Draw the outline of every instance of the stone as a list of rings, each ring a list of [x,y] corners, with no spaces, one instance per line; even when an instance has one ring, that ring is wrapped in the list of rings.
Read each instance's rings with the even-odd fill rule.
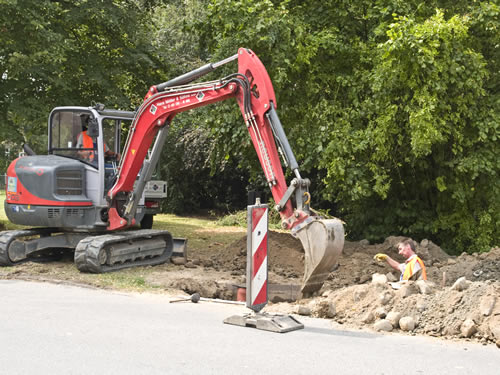
[[[386,310],[382,307],[378,307],[380,308],[375,309],[374,314],[376,318],[383,319],[385,318],[387,314]]]
[[[388,272],[386,275],[388,281],[391,282],[396,282],[400,279],[399,278],[395,276],[392,272]]]
[[[374,329],[377,331],[382,331],[389,332],[393,330],[393,326],[392,325],[388,320],[384,319],[380,320],[378,320],[374,325]]]
[[[370,280],[370,276],[368,275],[361,275],[359,279],[358,284],[364,284]]]
[[[443,335],[448,336],[456,336],[460,334],[460,332],[461,324],[458,322],[454,322],[456,323],[446,325],[443,330]]]
[[[399,325],[402,331],[412,331],[415,327],[415,322],[413,318],[414,317],[408,316],[404,316],[406,317],[402,317],[399,321]]]
[[[494,316],[489,322],[489,328],[491,332],[495,339],[500,340],[500,316]]]
[[[183,257],[171,257],[170,259],[173,264],[176,265],[185,265],[186,263],[186,259]]]
[[[414,283],[403,283],[401,287],[397,292],[400,298],[405,298],[411,295],[416,294],[418,293],[418,289],[412,284]]]
[[[477,332],[477,327],[474,321],[470,319],[466,319],[462,324],[460,330],[461,333],[463,337],[468,338],[472,336],[473,334]]]
[[[184,266],[187,268],[197,268],[197,266],[190,261],[191,262],[187,262]]]
[[[203,266],[208,268],[209,267],[213,267],[214,264],[212,260],[206,260],[203,262]]]
[[[385,319],[389,321],[392,324],[393,328],[398,328],[399,326],[399,320],[401,319],[402,315],[401,313],[393,311],[392,311],[388,313]]]
[[[451,288],[453,290],[462,291],[468,288],[469,284],[466,279],[465,277],[461,277],[455,281]]]
[[[423,299],[418,299],[416,305],[416,307],[417,311],[422,312],[426,310],[427,308],[427,304],[425,300]]]
[[[389,303],[393,296],[392,295],[390,292],[385,291],[379,295],[378,300],[379,301],[381,305],[385,305],[388,303]]]
[[[299,315],[306,316],[310,316],[311,314],[311,310],[310,308],[306,306],[300,305],[297,310],[297,312]]]
[[[415,284],[419,290],[421,294],[427,295],[433,293],[433,283],[429,282],[425,280],[419,280],[415,282]]]
[[[429,243],[429,240],[428,239],[424,239],[420,242],[420,246],[424,247],[428,247]]]
[[[376,273],[372,275],[372,284],[384,284],[388,282],[386,275]]]
[[[318,302],[315,308],[315,312],[319,317],[323,317],[332,318],[336,316],[336,306],[334,302],[332,301],[326,300],[325,300]]]
[[[335,317],[336,313],[336,306],[334,302],[330,302],[328,305],[327,316],[328,318],[332,318]]]
[[[448,265],[454,265],[456,264],[456,260],[452,258],[449,258],[447,262]]]
[[[373,312],[369,311],[362,317],[361,322],[367,324],[368,324],[374,321],[375,319]]]
[[[328,298],[333,292],[332,290],[327,290],[322,293],[322,297],[324,297]]]
[[[364,286],[360,286],[362,287],[358,287],[354,292],[354,294],[353,296],[354,302],[358,302],[360,301],[367,295],[368,291],[368,289]]]
[[[360,241],[359,240],[359,245],[363,246],[367,246],[371,244],[370,243],[369,240],[365,239],[364,239]]]
[[[483,316],[490,316],[492,312],[495,305],[496,299],[496,298],[497,297],[489,295],[491,296],[485,296],[481,299],[480,304],[480,311]]]

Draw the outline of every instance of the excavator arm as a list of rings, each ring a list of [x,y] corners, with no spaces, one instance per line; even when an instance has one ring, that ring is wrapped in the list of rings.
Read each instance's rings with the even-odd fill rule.
[[[131,127],[119,166],[117,180],[108,193],[108,204],[109,230],[116,230],[135,224],[134,219],[138,203],[145,185],[149,179],[161,153],[171,121],[177,113],[231,98],[236,98],[258,157],[282,220],[283,228],[291,230],[292,234],[300,239],[305,251],[305,271],[302,289],[303,295],[308,295],[320,289],[324,281],[336,264],[343,247],[344,233],[342,222],[337,219],[324,220],[312,214],[310,207],[309,180],[301,178],[296,161],[276,112],[277,103],[271,81],[265,68],[259,59],[251,50],[240,48],[236,55],[214,64],[209,64],[164,83],[151,87],[138,110]],[[216,81],[190,84],[194,80],[224,64],[238,59],[238,72]],[[295,176],[288,187],[283,173],[278,149]],[[151,146],[152,150],[149,160],[145,159]],[[140,175],[138,183],[133,187],[138,175]]]

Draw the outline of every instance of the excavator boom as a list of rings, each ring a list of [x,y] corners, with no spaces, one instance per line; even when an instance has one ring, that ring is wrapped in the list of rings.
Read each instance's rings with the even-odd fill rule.
[[[163,147],[171,121],[177,113],[231,98],[236,98],[264,173],[282,220],[283,228],[291,230],[293,235],[301,240],[305,253],[305,271],[302,289],[303,294],[307,295],[319,290],[327,276],[337,263],[343,247],[344,233],[342,222],[337,219],[324,220],[314,215],[310,209],[309,180],[300,176],[298,165],[286,137],[276,111],[277,104],[273,87],[265,67],[256,55],[249,49],[240,48],[236,55],[215,64],[209,64],[164,83],[151,87],[147,94],[134,119],[118,170],[117,181],[108,193],[109,211],[109,221],[108,230],[116,230],[133,225],[136,208],[144,186],[150,177]],[[194,80],[235,59],[238,59],[238,72],[216,81],[197,83],[190,83]],[[295,175],[290,185],[287,186],[278,152],[278,148]],[[145,161],[148,150],[152,145],[152,151],[149,160]],[[134,182],[140,173],[139,182],[134,186]]]

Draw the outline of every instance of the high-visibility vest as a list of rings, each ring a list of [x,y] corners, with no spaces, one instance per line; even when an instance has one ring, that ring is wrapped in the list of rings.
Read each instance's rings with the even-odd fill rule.
[[[87,133],[87,131],[84,131],[81,133],[82,137],[82,144],[83,148],[90,149],[94,149],[94,143],[92,137],[90,137]],[[89,159],[92,161],[94,158],[94,153],[92,150],[89,155]],[[104,152],[106,152],[106,144],[104,144]]]
[[[421,270],[422,274],[421,273],[421,277],[423,280],[427,280],[426,271],[425,266],[423,262],[418,256],[415,255],[411,257],[410,258],[404,265],[405,266],[401,276],[401,280],[410,280],[410,279],[413,275]]]

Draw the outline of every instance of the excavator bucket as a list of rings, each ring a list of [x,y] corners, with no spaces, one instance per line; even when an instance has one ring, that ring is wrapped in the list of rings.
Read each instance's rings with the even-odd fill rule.
[[[342,222],[338,219],[316,219],[295,233],[295,237],[299,238],[303,246],[305,253],[305,271],[301,291],[303,296],[307,297],[320,290],[324,282],[337,263],[344,245],[344,228]]]

